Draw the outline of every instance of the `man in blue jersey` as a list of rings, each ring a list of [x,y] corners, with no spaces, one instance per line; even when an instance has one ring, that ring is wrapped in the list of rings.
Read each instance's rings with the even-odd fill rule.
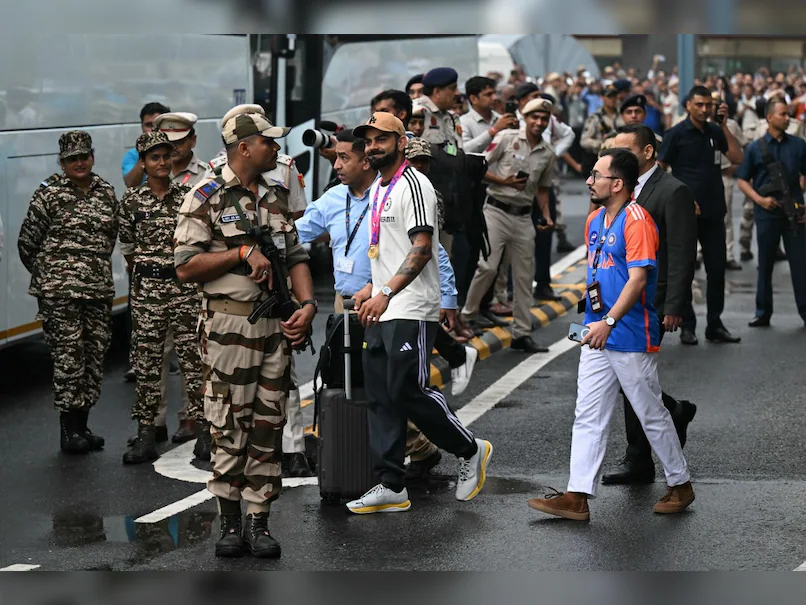
[[[593,203],[601,207],[588,217],[586,228],[588,256],[587,292],[584,322],[590,330],[583,339],[578,374],[578,392],[572,437],[570,475],[567,493],[528,500],[531,508],[556,516],[574,520],[589,520],[588,499],[595,497],[608,437],[608,425],[622,389],[630,401],[651,446],[663,465],[668,491],[655,506],[654,512],[666,514],[683,512],[693,501],[694,497],[686,462],[671,416],[663,404],[657,370],[657,355],[660,343],[660,328],[654,303],[657,284],[656,257],[659,241],[657,228],[648,212],[631,199],[639,174],[638,159],[627,149],[611,149],[603,152],[587,181]]]

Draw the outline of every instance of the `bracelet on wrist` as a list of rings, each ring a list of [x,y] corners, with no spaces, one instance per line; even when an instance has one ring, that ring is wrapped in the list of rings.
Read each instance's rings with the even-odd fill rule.
[[[241,245],[239,248],[239,260],[242,261],[245,259],[245,251],[248,247],[245,245]]]
[[[256,244],[250,248],[246,254],[243,259],[244,261],[248,260],[249,257],[252,253],[256,247]]]

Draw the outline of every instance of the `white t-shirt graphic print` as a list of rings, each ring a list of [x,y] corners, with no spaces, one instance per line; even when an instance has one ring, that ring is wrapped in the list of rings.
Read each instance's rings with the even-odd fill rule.
[[[428,178],[410,166],[407,166],[384,204],[380,217],[379,256],[370,262],[374,297],[394,276],[403,263],[412,246],[411,238],[418,232],[432,233],[432,257],[415,280],[391,299],[387,310],[380,318],[381,322],[401,319],[438,322],[441,302],[438,259],[438,242],[437,203],[435,191]],[[380,179],[373,186],[370,192],[370,205],[376,196],[380,205],[388,188]],[[371,230],[371,220],[366,227]]]

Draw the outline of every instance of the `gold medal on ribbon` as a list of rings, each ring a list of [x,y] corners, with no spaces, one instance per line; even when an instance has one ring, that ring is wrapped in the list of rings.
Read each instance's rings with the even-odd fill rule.
[[[368,251],[368,256],[370,259],[374,259],[378,257],[379,251],[379,247],[376,245],[370,245]]]

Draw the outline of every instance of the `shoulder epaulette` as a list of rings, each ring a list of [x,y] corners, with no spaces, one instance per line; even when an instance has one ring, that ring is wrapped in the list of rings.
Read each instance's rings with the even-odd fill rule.
[[[217,178],[208,182],[196,189],[193,196],[201,201],[205,202],[223,186],[223,182],[219,182],[219,178]]]
[[[278,154],[277,158],[277,162],[285,165],[290,167],[294,162],[294,161],[293,157],[285,154]]]
[[[55,173],[40,183],[40,185],[43,189],[49,187],[54,184],[60,180],[60,174]]]

